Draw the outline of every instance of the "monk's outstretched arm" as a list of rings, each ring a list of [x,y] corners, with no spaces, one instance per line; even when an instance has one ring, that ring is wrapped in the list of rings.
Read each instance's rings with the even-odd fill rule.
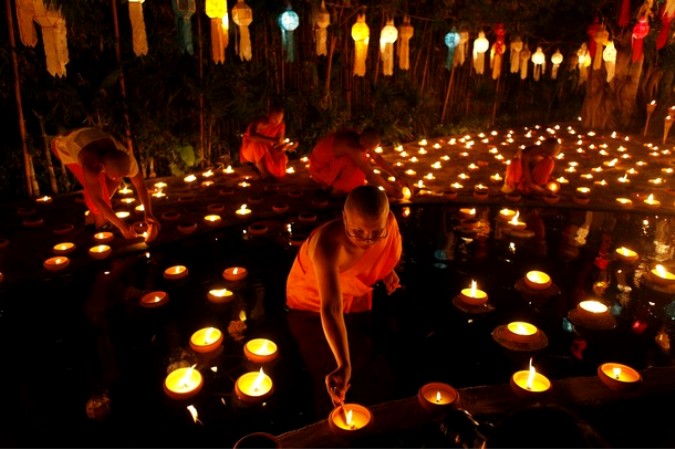
[[[374,172],[372,167],[361,151],[351,150],[345,153],[350,157],[357,167],[363,171],[367,179],[370,184],[383,187],[387,192],[395,196],[401,194],[393,188],[393,186],[380,175]]]

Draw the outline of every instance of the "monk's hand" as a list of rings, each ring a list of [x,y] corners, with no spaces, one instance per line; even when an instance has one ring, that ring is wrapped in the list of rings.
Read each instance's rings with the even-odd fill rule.
[[[390,295],[399,288],[401,287],[399,278],[396,272],[392,271],[382,279],[387,292]]]
[[[350,386],[349,382],[351,377],[351,366],[344,366],[337,368],[326,376],[325,381],[328,393],[335,407],[344,404],[346,393]]]

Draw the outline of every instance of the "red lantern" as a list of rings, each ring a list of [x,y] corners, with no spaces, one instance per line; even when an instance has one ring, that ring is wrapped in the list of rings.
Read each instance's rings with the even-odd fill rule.
[[[643,52],[643,48],[644,38],[649,34],[650,28],[648,21],[646,16],[642,16],[637,22],[633,29],[632,38],[632,63],[637,62],[642,56]]]

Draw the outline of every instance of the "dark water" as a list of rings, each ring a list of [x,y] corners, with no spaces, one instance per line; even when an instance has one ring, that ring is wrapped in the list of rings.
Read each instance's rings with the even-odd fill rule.
[[[291,217],[269,222],[269,234],[253,238],[243,225],[186,238],[179,242],[94,263],[77,271],[49,275],[36,271],[34,281],[3,287],[1,317],[5,415],[1,440],[4,446],[102,446],[227,447],[248,433],[262,431],[277,434],[306,425],[324,417],[313,417],[307,376],[286,326],[284,311],[285,281],[297,248],[289,243],[290,235],[306,235],[316,224],[337,216],[337,211],[324,211],[315,223],[305,224]],[[393,377],[386,400],[413,396],[426,381],[442,381],[460,387],[507,383],[512,372],[527,368],[530,359],[552,381],[573,376],[592,376],[600,362],[611,360],[626,363],[637,369],[672,364],[672,351],[664,344],[674,336],[675,294],[646,286],[639,276],[655,262],[671,263],[675,226],[671,217],[621,212],[586,211],[578,209],[520,209],[520,220],[527,222],[531,236],[510,235],[497,206],[476,206],[477,225],[472,229],[461,223],[460,204],[395,207],[404,241],[404,257],[398,270],[404,288],[388,297],[380,284],[375,287],[375,345],[392,367]],[[243,373],[260,368],[244,359],[242,343],[260,335],[278,342],[281,357],[265,368],[275,384],[274,395],[263,405],[246,405],[233,396],[234,381]],[[593,284],[606,274],[610,282],[602,297],[616,318],[616,328],[598,331],[572,325],[566,315],[579,301],[594,297]],[[548,346],[536,351],[512,351],[500,345],[491,337],[495,327],[516,320],[534,323],[547,334]],[[238,320],[243,309],[247,317],[243,341],[226,335],[222,351],[209,359],[193,352],[188,345],[190,334],[203,326],[215,326],[226,332],[231,322]],[[195,364],[205,378],[202,393],[187,402],[166,397],[161,386],[170,367]],[[554,293],[546,297],[526,295],[516,285],[530,269],[548,272],[554,283]],[[467,310],[456,302],[455,297],[474,280],[489,296],[490,311]],[[101,421],[88,418],[84,408],[89,398],[105,394],[110,400],[110,413]],[[615,445],[638,445],[643,439],[626,440],[629,431],[597,420],[597,425]],[[172,298],[165,307],[145,310],[138,303],[143,293],[163,289]],[[206,299],[208,290],[226,286],[237,293],[234,301],[216,306]],[[224,283],[220,272],[234,264],[249,268],[249,277],[241,283]],[[640,261],[632,265],[614,260],[614,249],[622,245],[639,252]],[[190,268],[188,278],[167,282],[162,275],[165,268],[179,263]],[[195,406],[200,420],[196,424],[185,406]],[[422,437],[414,445],[426,446]]]

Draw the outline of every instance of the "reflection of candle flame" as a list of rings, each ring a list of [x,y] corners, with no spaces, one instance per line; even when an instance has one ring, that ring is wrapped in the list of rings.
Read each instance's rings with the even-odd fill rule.
[[[197,408],[192,405],[188,405],[187,408],[191,415],[194,423],[201,423],[201,422],[198,418],[198,413]]]
[[[516,212],[516,213],[510,221],[513,225],[517,225],[518,223],[519,211]]]
[[[621,372],[621,368],[619,367],[614,367],[613,370],[613,374],[615,379],[620,379]]]

